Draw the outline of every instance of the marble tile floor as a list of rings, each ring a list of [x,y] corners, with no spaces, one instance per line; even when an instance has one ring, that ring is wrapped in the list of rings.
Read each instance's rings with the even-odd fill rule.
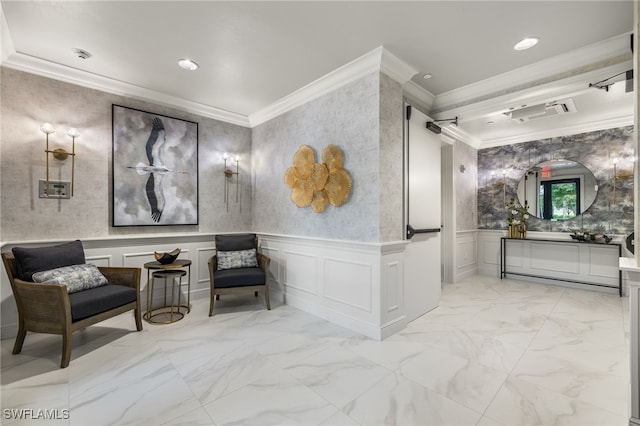
[[[11,355],[13,339],[1,340],[1,389],[2,425],[75,425],[264,425],[279,424],[302,425],[575,425],[620,426],[628,424],[628,299],[612,294],[477,276],[456,284],[443,284],[441,305],[383,342],[374,341],[291,307],[273,302],[273,310],[264,310],[262,298],[226,297],[217,304],[215,317],[208,318],[208,300],[194,300],[192,312],[181,321],[167,326],[144,323],[144,331],[137,332],[130,312],[75,334],[71,363],[67,369],[59,369],[61,342],[59,337],[28,333],[21,355]],[[11,409],[49,410],[60,417],[55,420],[12,419]]]

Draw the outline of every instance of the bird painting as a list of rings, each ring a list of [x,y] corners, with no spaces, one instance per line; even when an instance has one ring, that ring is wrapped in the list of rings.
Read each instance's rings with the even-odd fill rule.
[[[113,226],[167,225],[189,225],[198,223],[198,123],[114,105],[113,139]]]
[[[140,163],[133,167],[140,175],[149,174],[145,187],[146,196],[149,203],[152,220],[157,223],[160,221],[165,204],[165,199],[163,189],[163,182],[164,174],[170,171],[163,165],[162,153],[162,149],[166,139],[164,126],[160,118],[155,117],[152,122],[152,129],[147,140],[145,148],[148,164]]]

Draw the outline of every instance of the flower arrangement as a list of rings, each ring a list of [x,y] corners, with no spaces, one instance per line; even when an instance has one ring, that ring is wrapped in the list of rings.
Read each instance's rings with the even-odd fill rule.
[[[509,236],[511,238],[525,238],[526,234],[526,220],[529,218],[528,205],[527,201],[522,207],[512,196],[509,203],[506,207],[508,212]]]

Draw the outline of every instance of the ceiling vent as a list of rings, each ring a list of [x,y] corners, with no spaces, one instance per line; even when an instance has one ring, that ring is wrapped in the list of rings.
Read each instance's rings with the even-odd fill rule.
[[[564,100],[519,108],[503,113],[519,123],[529,122],[528,121],[576,112],[577,111],[574,103],[572,99],[566,99]]]

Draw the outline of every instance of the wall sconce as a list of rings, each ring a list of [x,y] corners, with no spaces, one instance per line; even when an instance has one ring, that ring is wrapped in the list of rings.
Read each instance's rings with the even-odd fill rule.
[[[496,181],[495,178],[495,171],[491,172],[492,199],[492,204],[495,204],[495,192],[492,188],[502,188],[503,196],[503,205],[506,206],[506,182],[507,170],[503,168],[502,173],[502,180]]]
[[[238,202],[239,184],[239,163],[240,159],[239,156],[235,156],[236,170],[235,172],[227,167],[227,161],[229,158],[227,153],[223,154],[224,164],[225,186],[224,200],[228,210],[229,186],[234,175],[236,175],[236,203]]]
[[[624,180],[633,179],[634,175],[633,170],[633,164],[630,171],[618,171],[617,166],[618,160],[614,158],[613,163],[613,203],[617,203],[617,180]]]
[[[47,198],[54,196],[57,198],[63,198],[65,194],[55,193],[59,189],[51,190],[49,175],[49,158],[50,154],[56,159],[60,161],[65,161],[70,155],[72,159],[71,182],[71,196],[74,195],[75,150],[75,139],[80,136],[79,132],[74,128],[70,128],[66,134],[72,138],[72,150],[69,152],[62,148],[56,148],[50,151],[49,144],[49,135],[56,132],[51,123],[44,123],[40,126],[40,130],[45,133],[46,172],[46,179],[44,189],[44,196]],[[60,186],[61,182],[57,182],[56,186]]]

